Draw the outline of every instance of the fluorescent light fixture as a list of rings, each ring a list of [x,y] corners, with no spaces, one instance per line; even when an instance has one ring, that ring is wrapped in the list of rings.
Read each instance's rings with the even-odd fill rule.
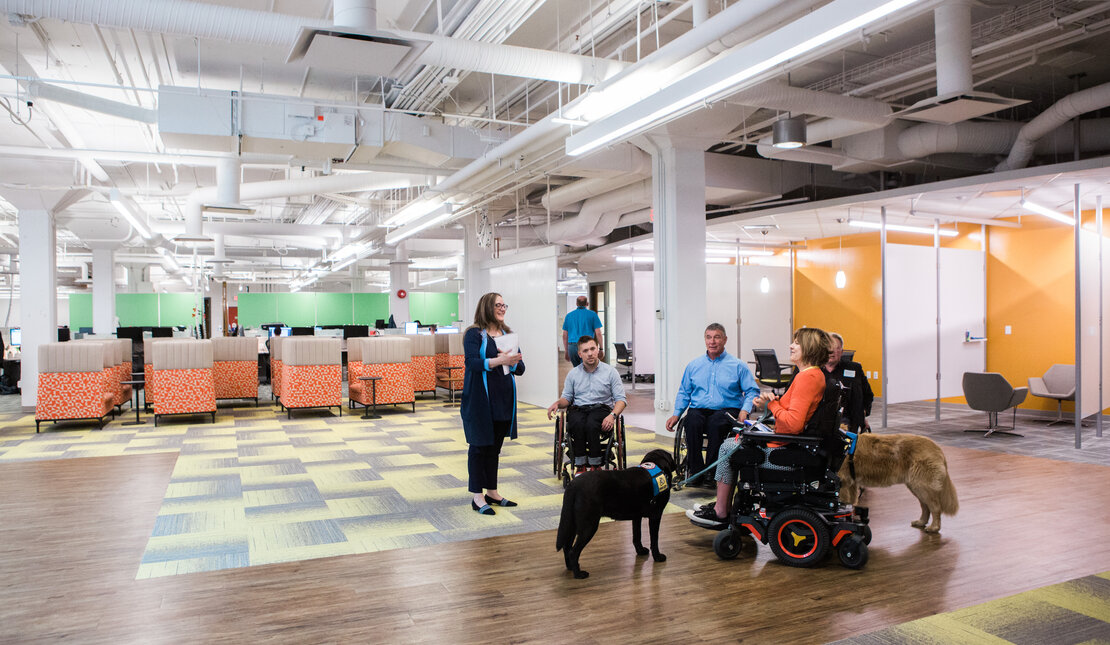
[[[385,243],[391,246],[395,245],[407,238],[423,230],[440,224],[450,219],[453,214],[453,208],[451,204],[445,203],[440,206],[438,210],[434,210],[421,222],[415,222],[388,234],[385,238]]]
[[[426,286],[439,283],[445,282],[451,278],[445,277],[436,278],[419,283],[418,287],[419,286]]]
[[[732,262],[732,258],[728,257],[706,257],[706,264],[728,264]]]
[[[770,283],[768,278],[765,276],[761,278],[759,287],[762,293],[769,293],[770,289]]]
[[[630,263],[634,262],[645,263],[650,263],[654,261],[654,256],[616,256],[615,259],[617,262]]]
[[[445,203],[444,199],[439,197],[426,198],[420,197],[400,209],[391,217],[384,222],[385,226],[396,228],[417,220],[434,212]]]
[[[589,125],[589,122],[582,119],[576,119],[558,116],[550,118],[552,122],[557,124],[582,127]]]
[[[347,267],[357,262],[359,258],[356,256],[348,259],[336,265],[333,265],[330,270],[333,272],[338,271]]]
[[[1030,201],[1023,199],[1021,204],[1025,209],[1048,218],[1052,219],[1070,226],[1074,226],[1075,222],[1074,218],[1069,216],[1064,215],[1048,208]]]
[[[933,235],[935,229],[928,227],[924,227],[894,224],[886,224],[887,230],[892,231]],[[849,227],[850,226],[875,230],[879,230],[883,227],[880,223],[860,220],[848,220]],[[959,232],[949,229],[939,229],[939,235],[943,237],[956,237]]]
[[[182,269],[174,256],[168,250],[163,247],[156,247],[155,251],[161,255],[168,265],[169,264],[173,271],[180,272]]]
[[[844,289],[846,286],[846,276],[845,272],[841,269],[836,273],[835,280],[835,284],[838,289]]]
[[[655,101],[650,97],[569,137],[566,142],[566,153],[572,156],[582,155],[618,140],[725,92],[739,91],[741,83],[754,79],[761,74],[812,51],[921,0],[836,0],[748,45],[719,56],[710,63],[653,95],[660,98]],[[676,96],[680,97],[653,109],[657,101]],[[606,122],[610,117],[613,121],[606,132]]]
[[[109,194],[110,203],[141,236],[146,239],[152,239],[153,236],[150,230],[133,214],[128,206],[124,201],[118,190],[119,189],[112,188]]]

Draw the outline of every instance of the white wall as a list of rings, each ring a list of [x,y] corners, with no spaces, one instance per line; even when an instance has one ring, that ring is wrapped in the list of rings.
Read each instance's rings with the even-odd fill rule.
[[[632,285],[634,303],[633,312],[635,319],[632,349],[636,374],[654,374],[656,365],[655,356],[655,329],[654,272],[650,270],[636,271],[632,274]]]
[[[20,299],[17,297],[9,300],[6,296],[0,296],[0,327],[21,327],[21,310]],[[63,294],[58,297],[57,302],[57,320],[59,325],[69,325],[69,303],[68,294]],[[9,302],[10,304],[10,315],[9,312]],[[7,324],[4,323],[7,318]]]
[[[936,251],[934,247],[888,244],[886,286],[884,296],[887,315],[887,381],[886,399],[888,403],[934,399],[937,395],[938,276]],[[985,367],[985,348],[982,342],[964,342],[965,331],[980,337],[984,335],[985,306],[985,265],[982,251],[941,248],[939,264],[941,385],[941,397],[962,395],[962,374],[966,371],[982,371]]]
[[[738,267],[737,303],[740,311],[736,356],[743,361],[754,361],[752,349],[773,348],[781,363],[788,362],[789,348],[793,331],[792,314],[792,277],[790,267],[743,265]],[[771,284],[768,293],[762,293],[759,282],[766,276]]]
[[[731,355],[739,357],[739,338],[738,277],[737,266],[712,264],[706,266],[706,324],[717,322],[725,327],[727,336],[726,349]]]
[[[526,373],[516,380],[518,401],[545,407],[558,395],[558,358],[560,354],[561,320],[554,316],[551,297],[556,291],[557,268],[556,264],[557,248],[548,247],[482,263],[482,269],[488,272],[488,282],[490,290],[500,293],[509,307],[505,321],[520,337],[520,344],[526,366]]]
[[[1101,291],[1103,300],[1102,307],[1108,307],[1105,284],[1099,270],[1099,236],[1087,230],[1081,230],[1080,243],[1081,270],[1079,275],[1081,294],[1081,304],[1080,319],[1081,323],[1080,342],[1081,369],[1080,416],[1085,417],[1096,414],[1105,407],[1100,398],[1100,379],[1106,379],[1102,371],[1110,369],[1104,356],[1101,367],[1099,362],[1100,337],[1105,338],[1108,330],[1099,328],[1100,309],[1099,296]],[[1110,243],[1103,237],[1102,260],[1105,265],[1110,259]],[[1107,352],[1110,348],[1104,340],[1102,350]],[[1104,326],[1110,320],[1103,317]],[[1107,381],[1103,380],[1102,384],[1105,389]]]

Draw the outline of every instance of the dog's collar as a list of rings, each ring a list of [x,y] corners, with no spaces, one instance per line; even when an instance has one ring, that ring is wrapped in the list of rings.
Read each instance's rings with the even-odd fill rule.
[[[663,492],[669,490],[669,487],[666,476],[662,468],[651,462],[642,462],[639,467],[646,469],[652,478],[653,492],[653,496],[658,496]]]

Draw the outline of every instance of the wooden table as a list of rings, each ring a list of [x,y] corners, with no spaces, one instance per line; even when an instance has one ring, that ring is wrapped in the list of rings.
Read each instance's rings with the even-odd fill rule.
[[[460,404],[454,400],[454,394],[455,390],[454,386],[458,381],[460,377],[454,377],[454,370],[463,369],[463,366],[444,366],[448,373],[447,379],[445,379],[448,385],[449,397],[449,401],[442,406],[445,407],[453,407]]]
[[[378,419],[382,417],[376,414],[376,382],[382,378],[381,376],[361,376],[357,378],[361,381],[370,383],[372,390],[372,403],[374,414],[371,414],[371,406],[364,406],[364,413],[361,418],[364,419]]]

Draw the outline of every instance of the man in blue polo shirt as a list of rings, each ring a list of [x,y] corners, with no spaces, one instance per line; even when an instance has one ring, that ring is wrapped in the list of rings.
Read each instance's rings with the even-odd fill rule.
[[[602,330],[602,324],[596,312],[587,308],[588,302],[586,296],[579,296],[576,301],[577,308],[565,316],[562,332],[566,360],[571,362],[573,367],[577,367],[582,361],[578,354],[577,347],[577,342],[570,344],[570,339],[578,339],[584,336],[594,337],[597,343],[602,360],[604,356]]]
[[[745,364],[725,351],[727,337],[723,326],[713,322],[706,328],[704,336],[706,354],[691,361],[685,369],[675,401],[674,414],[666,421],[666,430],[672,433],[682,410],[687,410],[684,428],[686,436],[688,475],[693,476],[705,468],[705,460],[701,452],[703,437],[707,439],[706,450],[709,459],[715,459],[723,440],[734,424],[725,413],[731,414],[741,421],[747,418],[760,392],[753,375]],[[713,473],[709,473],[708,481],[712,482]]]

